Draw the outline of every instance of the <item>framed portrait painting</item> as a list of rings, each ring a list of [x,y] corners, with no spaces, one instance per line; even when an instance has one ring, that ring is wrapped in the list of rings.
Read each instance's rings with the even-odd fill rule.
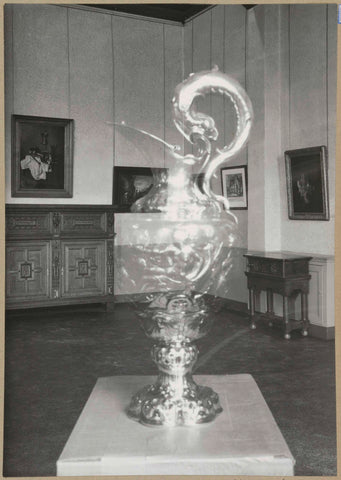
[[[12,115],[12,163],[11,167],[12,181],[12,197],[72,197],[73,181],[73,120],[67,119]]]
[[[288,206],[288,211],[289,219],[298,220],[329,220],[328,178],[327,175],[327,148],[324,146],[319,146],[286,151],[285,156],[287,186]]]
[[[223,196],[229,200],[230,209],[247,209],[247,165],[237,166],[222,168],[221,170],[221,174],[222,190]]]

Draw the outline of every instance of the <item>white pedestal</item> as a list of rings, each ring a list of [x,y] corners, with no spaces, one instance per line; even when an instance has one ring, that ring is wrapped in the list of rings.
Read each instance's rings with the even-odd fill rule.
[[[128,404],[133,393],[143,386],[154,381],[156,377],[142,376],[121,376],[102,378],[98,380],[71,434],[57,463],[57,476],[88,475],[253,475],[290,476],[294,475],[294,460],[279,429],[256,384],[251,375],[195,376],[195,382],[212,387],[219,395],[223,411],[213,422],[192,427],[147,427],[128,418],[124,411]]]

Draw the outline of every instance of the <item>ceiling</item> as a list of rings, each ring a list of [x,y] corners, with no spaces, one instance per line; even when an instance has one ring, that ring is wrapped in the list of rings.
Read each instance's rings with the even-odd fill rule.
[[[210,4],[138,4],[99,4],[91,4],[91,6],[102,9],[126,13],[135,15],[184,23],[198,14],[212,7]],[[251,8],[255,6],[254,4],[250,4],[246,5],[242,5],[246,8]]]

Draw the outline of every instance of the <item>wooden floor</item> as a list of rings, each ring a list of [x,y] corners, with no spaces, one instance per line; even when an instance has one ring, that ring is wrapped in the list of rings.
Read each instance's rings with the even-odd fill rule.
[[[90,306],[78,308],[9,312],[6,322],[4,476],[52,476],[56,474],[55,464],[98,377],[131,374],[156,374],[156,368],[150,357],[151,341],[145,337],[129,304],[118,304],[114,313],[103,311],[102,307]],[[250,330],[247,318],[243,315],[223,310],[215,314],[215,322],[209,335],[198,342],[200,353],[195,374],[228,374],[249,373],[254,377],[278,424],[296,461],[295,475],[316,476],[336,476],[336,444],[334,342],[302,337],[294,331],[292,340],[286,341],[278,329],[260,325],[255,331]]]

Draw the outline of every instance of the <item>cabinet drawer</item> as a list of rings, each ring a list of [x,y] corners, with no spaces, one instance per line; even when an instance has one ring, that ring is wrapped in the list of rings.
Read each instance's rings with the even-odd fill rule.
[[[85,236],[83,237],[92,236],[102,236],[106,233],[107,229],[106,220],[106,212],[65,212],[61,215],[60,234],[62,236]]]
[[[40,300],[49,298],[49,271],[48,267],[50,254],[48,241],[34,241],[30,242],[20,242],[14,243],[8,242],[6,249],[6,301]]]
[[[6,234],[7,238],[19,238],[25,239],[29,238],[49,235],[51,232],[51,220],[49,212],[31,212],[13,212],[6,214]]]

